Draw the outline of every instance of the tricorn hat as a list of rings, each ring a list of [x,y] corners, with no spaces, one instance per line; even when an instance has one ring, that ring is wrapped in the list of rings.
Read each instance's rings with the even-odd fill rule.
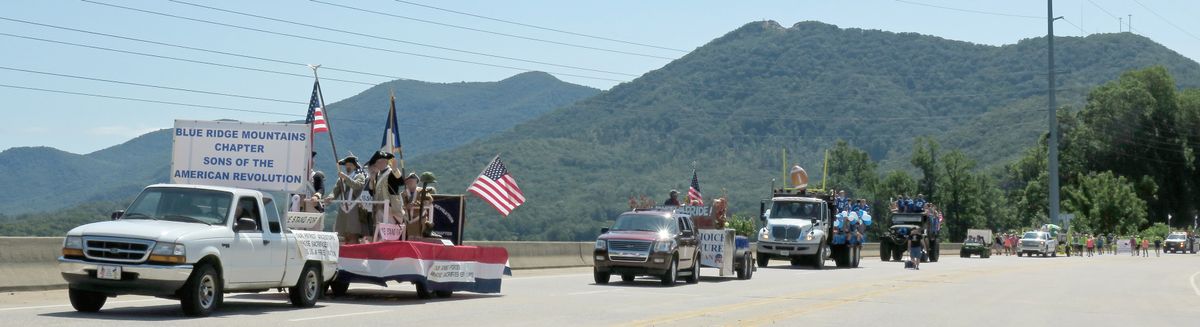
[[[358,166],[358,158],[355,156],[351,154],[340,160],[338,162],[339,165],[344,165],[348,163],[352,163]]]
[[[382,151],[376,151],[372,156],[367,162],[367,166],[373,165],[377,160],[384,159],[389,160],[394,158],[394,155],[388,152]]]
[[[408,180],[418,180],[419,182],[419,178],[417,174],[415,173],[409,173],[405,178],[406,182]]]

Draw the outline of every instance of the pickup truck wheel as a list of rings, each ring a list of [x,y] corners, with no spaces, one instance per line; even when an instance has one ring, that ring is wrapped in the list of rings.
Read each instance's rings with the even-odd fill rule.
[[[183,311],[186,315],[195,317],[206,316],[212,313],[218,304],[222,301],[223,293],[220,277],[217,274],[215,269],[209,264],[204,264],[197,268],[182,289],[180,293],[181,297],[181,306]]]
[[[608,284],[611,275],[607,272],[601,272],[597,269],[594,269],[594,282],[597,284]],[[630,276],[630,280],[632,280],[632,276]],[[624,280],[624,275],[623,278]]]
[[[343,296],[348,292],[349,283],[342,282],[336,281],[332,281],[329,283],[333,296]]]
[[[307,265],[302,271],[297,284],[288,290],[291,303],[295,307],[305,308],[314,306],[321,290],[322,279],[320,271],[313,265]]]
[[[676,283],[678,274],[678,260],[674,258],[671,262],[669,267],[662,277],[661,284],[667,286],[672,286]]]
[[[98,312],[106,302],[107,296],[101,293],[74,289],[69,289],[69,296],[72,307],[77,311],[82,312]]]
[[[757,254],[757,263],[758,267],[762,267],[763,268],[767,267],[770,259],[770,256],[764,253],[759,253],[761,254]]]

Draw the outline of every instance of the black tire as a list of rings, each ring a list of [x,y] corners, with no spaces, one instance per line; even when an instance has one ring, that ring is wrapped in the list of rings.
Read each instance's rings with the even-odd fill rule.
[[[332,281],[328,283],[330,284],[331,291],[334,296],[344,296],[347,292],[349,287],[349,283],[342,282],[336,281]]]
[[[621,280],[624,282],[630,282],[634,281],[636,276],[628,274],[625,274],[621,275]]]
[[[700,256],[698,253],[694,255],[692,260],[693,266],[691,270],[691,275],[684,280],[689,284],[696,284],[699,282],[700,266]]]
[[[967,250],[960,250],[960,257],[963,258],[968,258],[971,256],[965,251]]]
[[[1052,252],[1051,253],[1050,257],[1057,257],[1057,250],[1056,250]]]
[[[852,248],[852,262],[851,267],[854,268],[858,268],[860,265],[862,257],[861,250],[861,245],[856,247]]]
[[[603,285],[604,284],[608,284],[611,274],[607,272],[601,272],[597,269],[594,269],[594,282],[597,284]]]
[[[69,289],[69,298],[72,306],[76,311],[83,312],[98,312],[105,304],[107,297],[106,295],[102,293],[73,289]]]
[[[757,255],[757,266],[763,268],[767,267],[770,259],[769,255],[761,253]]]
[[[290,301],[293,306],[303,308],[313,307],[316,303],[322,288],[323,279],[319,267],[313,264],[309,264],[303,269],[296,285],[288,289]]]
[[[835,267],[844,268],[848,266],[848,262],[847,258],[846,247],[837,246],[835,247],[831,247],[830,252],[830,257],[835,261]]]
[[[885,262],[888,261],[891,255],[890,253],[890,249],[888,243],[886,239],[882,240],[881,240],[879,247],[880,247],[880,253],[879,258],[880,256],[881,261]]]
[[[791,259],[790,257],[790,262],[791,266],[799,266],[804,265],[804,260],[801,258],[796,257],[792,257]]]
[[[447,290],[440,290],[438,291],[434,291],[435,296],[438,298],[448,298],[452,297],[453,293],[453,291]]]
[[[740,266],[736,267],[735,273],[737,280],[744,280],[749,279],[750,271],[752,271],[752,265],[749,254],[747,254],[742,256]]]
[[[1023,253],[1021,252],[1017,252],[1017,256],[1020,257],[1022,257]]]
[[[419,299],[430,299],[433,297],[433,293],[428,289],[427,282],[415,282],[416,290],[417,295]]]
[[[895,261],[901,261],[903,258],[903,253],[904,253],[903,249],[895,248],[891,250],[892,254],[892,260]]]
[[[668,269],[661,278],[661,284],[665,286],[674,286],[677,281],[678,273],[678,259],[672,259]]]
[[[933,262],[938,262],[940,255],[940,242],[935,241],[931,244],[931,248],[927,252],[926,256],[928,257],[928,261]]]
[[[201,317],[210,315],[222,301],[223,293],[221,278],[211,264],[203,264],[194,270],[188,280],[180,291],[180,297],[181,307],[185,315],[195,317]]]
[[[817,254],[812,258],[812,268],[815,270],[821,270],[825,269],[825,255],[827,250],[827,246],[822,243],[819,246]]]

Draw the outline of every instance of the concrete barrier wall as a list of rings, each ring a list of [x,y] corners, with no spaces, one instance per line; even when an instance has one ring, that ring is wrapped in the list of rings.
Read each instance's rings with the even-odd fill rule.
[[[31,290],[61,288],[66,287],[56,266],[56,259],[60,256],[62,237],[0,237],[0,277],[0,291]],[[594,248],[594,242],[514,242],[466,241],[466,245],[502,247],[508,250],[512,269],[532,269],[582,267],[591,266],[593,262],[592,252]],[[957,255],[962,244],[956,243],[942,243],[941,255]],[[878,243],[869,243],[864,245],[862,256],[877,258],[879,253]]]

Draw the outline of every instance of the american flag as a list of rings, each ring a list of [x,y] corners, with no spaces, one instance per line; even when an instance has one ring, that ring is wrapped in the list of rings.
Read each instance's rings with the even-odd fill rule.
[[[473,184],[468,188],[468,191],[478,196],[487,202],[505,217],[513,210],[525,202],[525,198],[522,191],[517,185],[515,181],[498,156],[496,156],[477,178]]]
[[[698,178],[695,170],[693,170],[693,175],[688,193],[688,202],[690,203],[694,201],[698,202],[700,206],[704,205],[702,196],[698,182]]]
[[[317,133],[328,132],[328,126],[325,119],[322,106],[320,99],[320,92],[319,81],[315,81],[308,111],[305,123],[312,125],[312,133]]]

